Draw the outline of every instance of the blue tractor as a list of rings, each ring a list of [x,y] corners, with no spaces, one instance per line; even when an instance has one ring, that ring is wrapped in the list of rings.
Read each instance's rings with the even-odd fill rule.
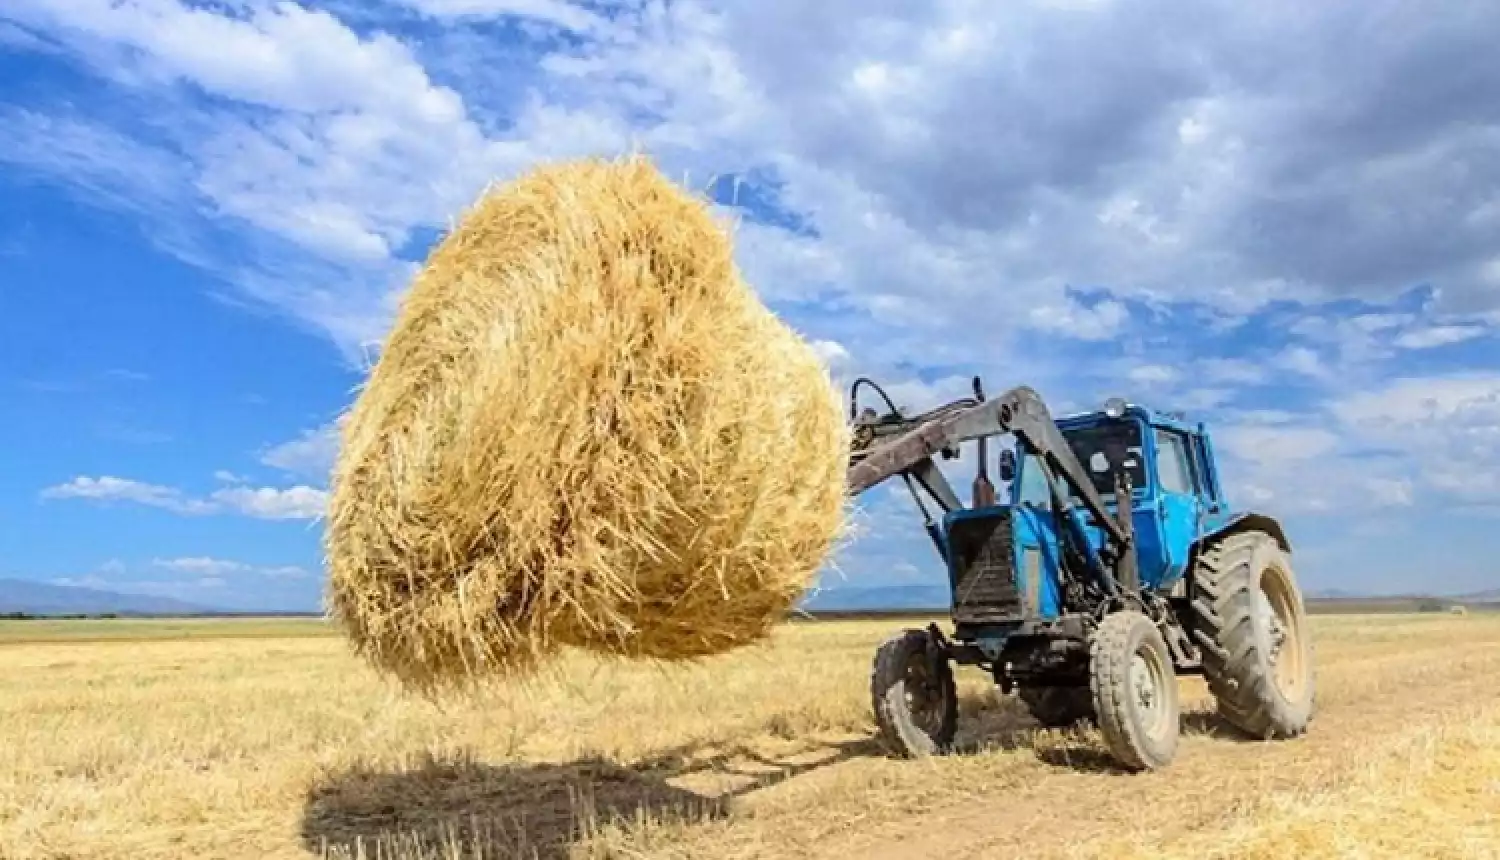
[[[1168,766],[1176,755],[1181,731],[1177,675],[1204,675],[1223,723],[1257,738],[1290,738],[1304,733],[1314,711],[1314,672],[1304,604],[1291,564],[1289,542],[1278,521],[1266,514],[1232,510],[1225,499],[1209,433],[1203,425],[1115,399],[1101,410],[1054,420],[1035,390],[1022,386],[987,400],[976,377],[973,395],[922,414],[904,416],[874,382],[860,378],[849,393],[854,436],[847,483],[855,495],[899,475],[912,492],[951,585],[951,634],[937,626],[901,631],[878,648],[872,674],[873,705],[882,740],[899,755],[920,756],[946,750],[955,738],[958,711],[952,664],[976,666],[990,673],[1003,694],[1014,693],[1046,727],[1094,721],[1117,762],[1130,771]],[[969,506],[960,501],[934,458],[954,459],[969,441],[977,444],[979,462]],[[998,453],[998,475],[1009,487],[1000,499],[988,477],[988,445],[1007,435],[1014,441]],[[883,396],[888,411],[855,413],[862,384]]]

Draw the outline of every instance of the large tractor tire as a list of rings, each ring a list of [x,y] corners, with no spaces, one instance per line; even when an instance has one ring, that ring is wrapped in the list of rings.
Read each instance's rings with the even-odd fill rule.
[[[950,665],[945,657],[928,657],[930,634],[922,630],[906,630],[885,641],[878,649],[873,664],[871,687],[874,712],[882,744],[891,752],[905,757],[918,758],[946,751],[951,745],[956,733],[958,709],[956,687]]]
[[[1193,572],[1193,635],[1201,650],[1204,674],[1222,720],[1245,734],[1262,739],[1292,738],[1304,734],[1314,712],[1315,686],[1312,650],[1304,602],[1287,554],[1272,536],[1256,530],[1232,534],[1204,549]]]
[[[1176,755],[1181,734],[1180,699],[1174,663],[1163,636],[1153,621],[1139,611],[1125,610],[1107,615],[1096,631],[1091,648],[1091,692],[1101,733],[1112,756],[1128,771],[1158,770],[1170,764]]]
[[[1018,696],[1034,719],[1045,728],[1064,728],[1083,721],[1094,721],[1095,713],[1091,689],[1087,686],[1031,686],[1018,688]]]

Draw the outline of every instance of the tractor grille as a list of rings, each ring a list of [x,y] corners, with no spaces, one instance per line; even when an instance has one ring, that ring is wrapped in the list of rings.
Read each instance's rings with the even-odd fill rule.
[[[1022,620],[1026,615],[1015,577],[1011,517],[1008,511],[997,516],[959,519],[950,523],[949,534],[954,620],[959,623],[979,623]]]

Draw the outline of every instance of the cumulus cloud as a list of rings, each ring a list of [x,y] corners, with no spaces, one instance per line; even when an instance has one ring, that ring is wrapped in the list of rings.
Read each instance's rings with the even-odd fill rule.
[[[339,447],[338,422],[331,422],[303,432],[299,437],[272,447],[261,458],[262,462],[275,468],[310,479],[325,480],[334,467]]]
[[[1500,73],[1491,45],[1500,17],[1480,6],[1439,20],[1410,11],[1212,3],[1165,15],[1161,4],[1019,4],[1001,22],[974,0],[895,7],[857,3],[707,2],[571,3],[560,0],[402,0],[424,16],[418,29],[376,15],[357,30],[329,11],[258,3],[238,14],[166,0],[22,2],[3,13],[26,31],[63,45],[99,76],[171,108],[176,136],[114,122],[76,129],[86,138],[111,139],[173,181],[133,185],[136,198],[156,187],[181,188],[207,217],[236,219],[312,255],[298,276],[319,284],[267,284],[282,267],[237,274],[243,287],[353,345],[379,338],[405,274],[402,247],[417,229],[438,228],[491,179],[508,176],[537,158],[648,148],[679,176],[750,176],[783,219],[742,224],[742,257],[768,296],[799,299],[837,294],[871,321],[902,319],[943,333],[981,324],[994,350],[1018,327],[1098,341],[1118,336],[1132,320],[1118,299],[1080,303],[1074,285],[1157,301],[1199,302],[1241,315],[1279,298],[1310,303],[1346,295],[1383,302],[1418,283],[1439,283],[1442,311],[1481,314],[1496,310],[1490,243],[1500,212],[1475,178],[1500,171],[1485,70]],[[486,47],[476,28],[492,18],[543,24]],[[413,45],[471,37],[461,71]],[[1335,46],[1351,32],[1381,32],[1351,69]],[[1408,347],[1457,337],[1458,328],[1400,334]],[[15,126],[22,132],[69,120],[51,108]],[[51,135],[15,133],[11,149],[39,149]],[[525,86],[502,87],[497,76],[517,73],[521,56]],[[1311,366],[1289,353],[1294,373]]]
[[[1395,339],[1395,345],[1404,349],[1426,349],[1460,343],[1485,335],[1487,331],[1485,327],[1477,325],[1439,325],[1418,329],[1404,333]]]
[[[514,18],[547,24],[570,31],[593,31],[605,26],[606,20],[576,4],[560,0],[399,0],[406,5],[425,14],[441,19],[477,19]]]
[[[1269,410],[1226,414],[1226,423],[1214,429],[1215,439],[1226,460],[1234,489],[1254,501],[1298,512],[1355,513],[1364,510],[1410,506],[1424,500],[1436,510],[1500,505],[1500,376],[1488,372],[1400,378],[1369,390],[1336,395],[1315,412],[1299,413]]]
[[[1322,428],[1297,426],[1252,425],[1229,425],[1216,431],[1215,439],[1227,453],[1245,460],[1260,463],[1284,463],[1314,459],[1330,453],[1337,447],[1339,440],[1335,434]]]
[[[43,489],[40,496],[45,499],[82,499],[100,502],[129,502],[186,515],[239,514],[261,519],[316,519],[322,516],[327,497],[326,491],[306,486],[283,488],[232,486],[218,489],[203,497],[192,496],[177,488],[111,476],[78,476],[71,481]]]
[[[228,576],[250,574],[276,579],[301,579],[310,576],[309,572],[301,567],[292,565],[270,566],[258,566],[242,562],[210,557],[199,556],[163,559],[159,558],[152,561],[154,567],[181,573],[218,578],[222,582],[222,578]]]
[[[151,563],[155,566],[175,571],[213,575],[220,575],[245,571],[250,567],[242,563],[207,557],[184,557],[171,559],[156,559]]]
[[[307,486],[295,486],[282,489],[267,487],[235,487],[217,490],[211,495],[211,501],[222,509],[228,509],[253,517],[264,519],[316,519],[321,517],[327,504],[327,491]]]
[[[78,476],[69,482],[44,489],[40,495],[45,499],[84,499],[96,501],[127,501],[147,506],[160,508],[183,514],[204,514],[213,512],[212,505],[203,500],[190,498],[174,488],[111,476]]]

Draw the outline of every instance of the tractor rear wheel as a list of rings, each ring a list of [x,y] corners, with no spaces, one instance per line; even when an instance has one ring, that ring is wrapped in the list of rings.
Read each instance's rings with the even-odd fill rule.
[[[956,733],[958,710],[956,688],[951,668],[945,655],[929,655],[930,634],[923,630],[906,630],[885,641],[878,649],[873,664],[871,687],[874,713],[882,742],[891,752],[907,757],[923,757],[945,751],[951,744]]]
[[[1101,733],[1113,757],[1125,768],[1136,771],[1164,768],[1175,758],[1181,732],[1179,691],[1173,661],[1161,632],[1152,620],[1137,610],[1121,610],[1106,616],[1096,631],[1091,648],[1091,691]]]
[[[1093,720],[1095,716],[1092,694],[1089,686],[1023,686],[1018,689],[1018,696],[1036,721],[1046,728],[1064,728],[1085,720]]]
[[[1266,739],[1295,737],[1305,732],[1314,711],[1315,693],[1312,653],[1304,603],[1286,551],[1269,535],[1256,530],[1228,536],[1203,550],[1193,574],[1193,604],[1194,638],[1200,647],[1205,677],[1222,720],[1250,736]]]

